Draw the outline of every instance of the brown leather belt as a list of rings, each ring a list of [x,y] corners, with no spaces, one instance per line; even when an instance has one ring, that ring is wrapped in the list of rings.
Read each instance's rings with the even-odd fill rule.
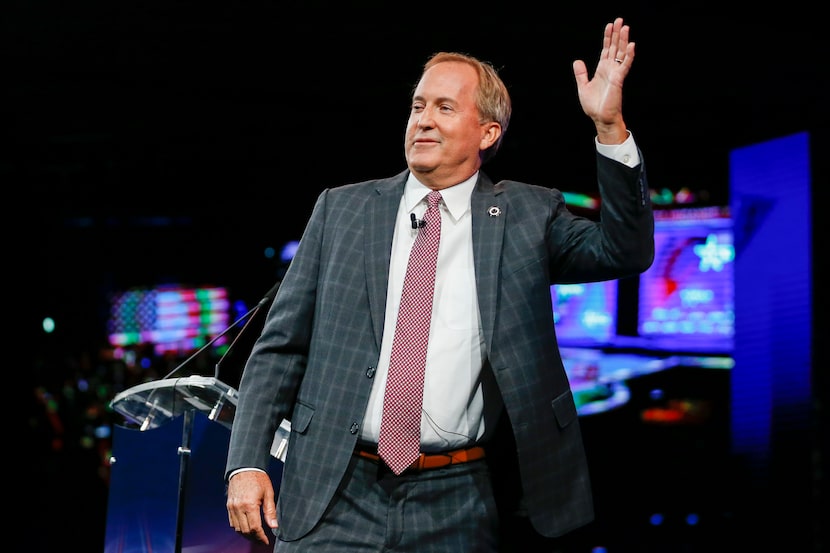
[[[475,446],[469,448],[450,451],[441,453],[429,454],[421,453],[419,456],[406,470],[416,472],[433,469],[456,464],[464,463],[481,459],[485,457],[485,451],[483,447],[479,446]],[[378,463],[382,462],[378,454],[359,447],[355,449],[355,454]]]

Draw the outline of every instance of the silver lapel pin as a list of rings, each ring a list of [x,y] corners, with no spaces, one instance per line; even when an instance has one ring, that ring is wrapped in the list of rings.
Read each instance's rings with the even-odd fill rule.
[[[490,217],[498,217],[501,213],[501,209],[497,206],[493,206],[489,207],[487,212]]]

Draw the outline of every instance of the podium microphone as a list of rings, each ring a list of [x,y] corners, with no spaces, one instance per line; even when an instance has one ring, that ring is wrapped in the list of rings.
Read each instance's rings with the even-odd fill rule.
[[[248,317],[248,319],[243,327],[216,363],[214,373],[214,378],[219,379],[220,369],[220,365],[226,358],[229,354],[242,335],[245,334],[246,330],[254,319],[257,312],[271,302],[275,297],[282,281],[278,281],[266,294],[258,303],[254,308],[242,317]]]
[[[188,364],[196,357],[211,346],[231,330],[239,325],[243,320],[247,319],[246,323],[240,332],[222,356],[218,361],[215,368],[214,377],[218,379],[219,365],[229,352],[238,339],[248,326],[253,318],[253,315],[264,306],[273,300],[282,282],[278,281],[254,307],[237,319],[230,325],[191,355],[162,378],[162,380],[170,378]]]

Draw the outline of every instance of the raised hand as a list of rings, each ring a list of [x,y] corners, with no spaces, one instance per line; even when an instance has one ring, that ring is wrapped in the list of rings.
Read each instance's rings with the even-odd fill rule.
[[[622,113],[622,95],[623,83],[632,65],[635,55],[635,43],[629,41],[630,27],[623,23],[623,18],[616,18],[613,23],[607,23],[604,32],[602,50],[593,77],[589,79],[587,68],[583,60],[574,60],[573,69],[577,87],[578,97],[583,110],[595,123],[598,139],[601,143],[614,144],[623,142],[628,137]]]

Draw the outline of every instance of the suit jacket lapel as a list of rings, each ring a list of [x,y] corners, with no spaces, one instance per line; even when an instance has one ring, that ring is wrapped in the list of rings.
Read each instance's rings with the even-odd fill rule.
[[[503,190],[500,185],[494,185],[484,173],[480,173],[479,179],[471,197],[471,205],[473,248],[478,300],[483,331],[489,354],[489,348],[492,343],[497,307],[500,262],[507,214],[507,205],[500,196]]]
[[[377,345],[379,349],[382,337],[386,306],[389,267],[391,256],[391,250],[397,214],[408,172],[404,171],[394,177],[377,181],[372,191],[372,195],[367,203],[363,221],[366,230],[365,257],[365,267],[371,316]]]
[[[491,181],[484,173],[480,173],[479,179],[471,198],[471,208],[474,262],[476,275],[478,300],[484,334],[487,345],[491,344],[495,322],[498,292],[500,261],[508,206],[500,198],[502,188]],[[385,314],[388,283],[388,272],[397,213],[408,172],[404,171],[393,178],[378,181],[367,204],[363,223],[366,229],[365,257],[368,292],[372,321],[377,345],[381,344]]]

